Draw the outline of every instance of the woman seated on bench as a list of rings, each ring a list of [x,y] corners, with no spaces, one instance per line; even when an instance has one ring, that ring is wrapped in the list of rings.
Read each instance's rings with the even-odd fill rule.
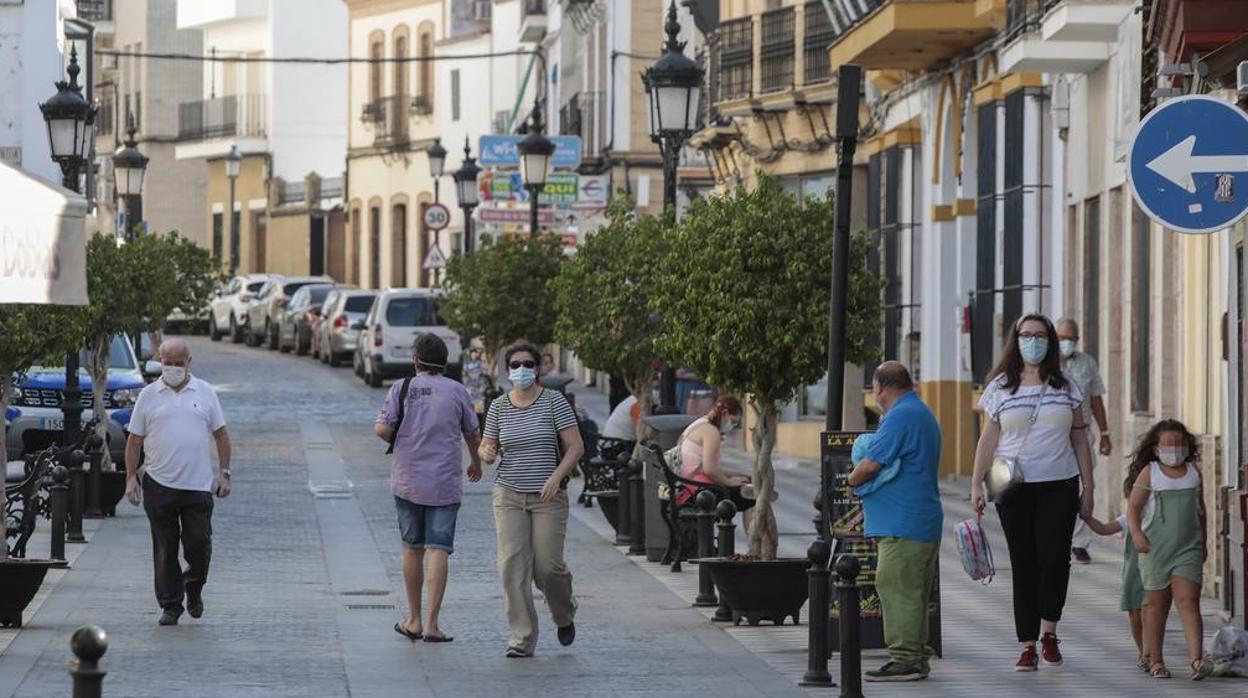
[[[731,396],[721,396],[709,412],[689,425],[680,437],[681,462],[677,471],[685,479],[722,485],[728,489],[730,498],[742,514],[747,533],[752,521],[752,508],[756,501],[743,495],[742,489],[751,484],[750,475],[724,469],[721,465],[720,456],[723,438],[739,426],[743,415],[743,410],[739,401]],[[700,488],[688,486],[676,498],[676,505],[682,505],[696,495]]]

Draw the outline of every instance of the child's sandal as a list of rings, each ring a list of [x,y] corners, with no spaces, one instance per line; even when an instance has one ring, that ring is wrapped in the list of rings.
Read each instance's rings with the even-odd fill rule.
[[[1190,678],[1194,681],[1199,681],[1209,677],[1213,671],[1213,665],[1207,658],[1203,658],[1195,660],[1191,663],[1191,673]]]
[[[1158,662],[1152,664],[1150,668],[1150,677],[1158,679],[1167,679],[1171,678],[1171,672],[1166,667],[1164,663]]]

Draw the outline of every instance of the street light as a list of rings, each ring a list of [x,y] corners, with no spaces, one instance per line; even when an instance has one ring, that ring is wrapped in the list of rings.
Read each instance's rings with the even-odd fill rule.
[[[125,231],[128,240],[139,233],[133,227],[142,223],[142,212],[141,191],[145,173],[149,158],[139,151],[135,137],[136,131],[133,114],[128,114],[127,138],[112,157],[115,187],[118,194],[122,197],[125,204],[127,226],[130,230]]]
[[[530,235],[537,236],[538,229],[539,196],[547,183],[556,146],[552,141],[543,135],[543,124],[540,103],[534,105],[528,134],[517,146],[521,163],[521,172],[525,189],[529,191],[530,203]]]
[[[77,81],[79,70],[76,47],[71,46],[70,62],[67,71],[69,82],[57,81],[57,93],[39,106],[46,123],[52,159],[61,167],[64,187],[81,194],[78,179],[79,172],[86,162],[96,109],[87,102]],[[79,351],[69,351],[66,356],[66,377],[61,406],[64,417],[62,444],[67,446],[77,443],[81,429],[82,397],[79,380]]]
[[[447,154],[446,150],[440,143],[440,138],[435,138],[433,144],[428,147],[425,152],[428,160],[430,170],[430,174],[434,182],[435,196],[435,203],[440,203],[440,194],[439,189],[440,179],[444,174],[445,162]]]
[[[461,166],[453,175],[459,204],[464,213],[464,226],[465,230],[464,245],[464,255],[471,254],[473,249],[472,212],[478,204],[478,196],[477,179],[481,169],[470,155],[470,142],[466,135],[464,150],[464,160]]]
[[[236,274],[239,263],[239,252],[240,248],[239,233],[235,224],[235,217],[234,213],[236,180],[239,175],[242,156],[238,152],[236,145],[232,144],[229,152],[225,158],[225,169],[229,184],[229,204],[227,212],[227,217],[229,222],[230,258],[230,275]]]
[[[691,59],[684,54],[685,42],[679,41],[679,29],[675,0],[671,0],[665,24],[666,40],[661,57],[643,73],[642,78],[649,100],[649,129],[652,141],[659,144],[663,162],[663,194],[664,212],[671,211],[674,220],[676,216],[676,172],[678,153],[696,128],[698,103],[704,71]],[[676,403],[676,382],[675,369],[667,365],[661,374],[660,405],[655,414],[672,414],[681,412]]]

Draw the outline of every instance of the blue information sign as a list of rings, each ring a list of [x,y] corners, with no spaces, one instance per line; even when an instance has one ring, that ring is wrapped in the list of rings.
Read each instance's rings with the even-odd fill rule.
[[[1168,228],[1187,233],[1211,233],[1232,225],[1248,213],[1248,185],[1248,172],[1248,115],[1230,103],[1206,96],[1194,95],[1171,100],[1153,110],[1141,122],[1132,143],[1128,159],[1130,184],[1137,202],[1150,217]]]
[[[479,141],[479,164],[488,167],[519,167],[520,161],[517,145],[524,136],[517,135],[482,135]],[[556,146],[552,163],[552,167],[573,168],[578,167],[581,162],[581,141],[579,136],[547,136]]]

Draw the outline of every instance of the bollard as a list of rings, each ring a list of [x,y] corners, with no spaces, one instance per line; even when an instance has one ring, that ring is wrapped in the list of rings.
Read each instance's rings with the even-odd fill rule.
[[[70,642],[72,651],[78,660],[72,664],[70,671],[73,681],[73,698],[102,698],[102,682],[107,673],[99,668],[98,663],[107,650],[108,645],[106,632],[98,626],[82,626],[75,631]]]
[[[703,488],[695,497],[695,503],[699,511],[696,518],[698,554],[699,558],[710,558],[715,555],[714,530],[716,495],[711,490]],[[698,592],[693,606],[703,607],[718,606],[718,601],[708,566],[698,564]]]
[[[631,527],[631,538],[628,555],[646,555],[644,527],[645,506],[644,495],[644,481],[642,473],[643,464],[640,460],[632,459],[628,465],[630,519]]]
[[[69,473],[67,468],[58,464],[52,468],[51,477],[53,483],[50,488],[51,541],[50,546],[50,559],[65,561],[65,531],[67,512],[68,485]]]
[[[731,500],[720,500],[716,508],[716,515],[719,519],[717,540],[718,546],[717,553],[719,557],[726,558],[735,554],[735,526],[733,519],[737,512],[735,504]],[[732,611],[724,599],[721,592],[718,606],[712,618],[713,621],[722,622],[729,622],[734,621]]]
[[[831,554],[831,548],[824,540],[817,539],[809,546],[807,554],[810,565],[808,572],[809,597],[808,646],[808,668],[798,685],[804,686],[835,686],[828,671],[828,624],[830,571],[828,565]]]
[[[90,460],[90,471],[87,479],[85,513],[84,518],[104,518],[101,502],[102,484],[102,461],[104,444],[101,438],[94,434],[88,437],[87,444],[90,450],[89,454]]]
[[[630,546],[632,541],[632,531],[630,471],[631,460],[617,466],[615,472],[617,483],[617,523],[615,545],[620,546]]]
[[[71,466],[69,470],[70,479],[69,490],[69,507],[67,523],[66,541],[70,543],[86,543],[83,533],[83,512],[85,504],[86,471],[84,469],[84,459],[80,458],[82,451],[75,450],[71,455]]]
[[[841,698],[862,698],[860,612],[859,590],[857,580],[861,567],[857,558],[847,553],[838,557],[835,567],[837,575],[839,635],[841,671]]]

